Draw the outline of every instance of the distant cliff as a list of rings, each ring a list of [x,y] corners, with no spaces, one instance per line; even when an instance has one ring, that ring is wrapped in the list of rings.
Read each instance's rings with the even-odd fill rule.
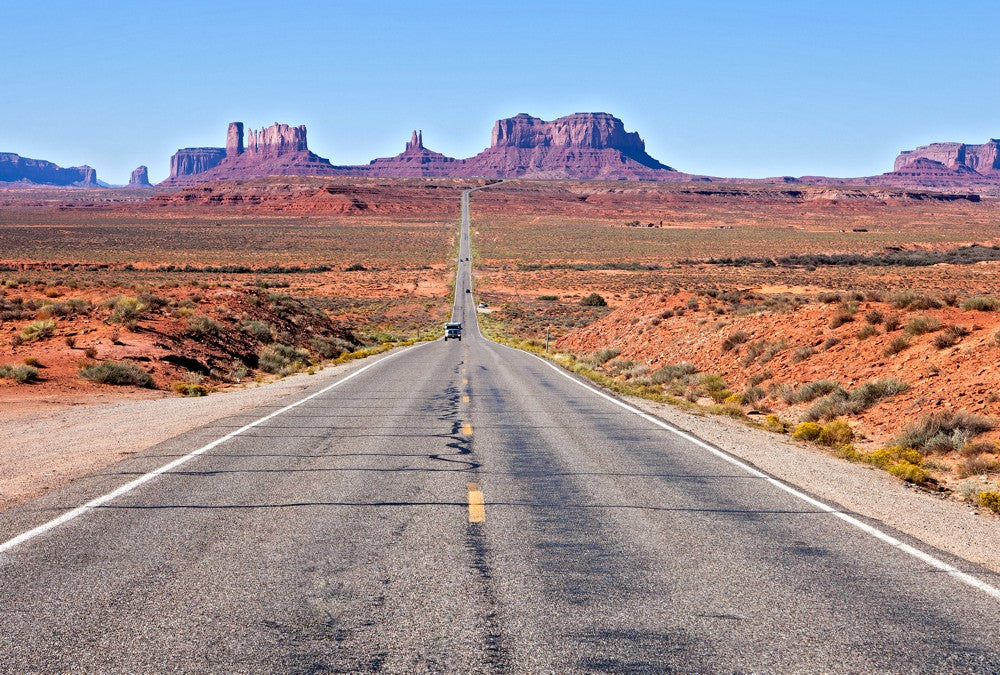
[[[1000,140],[992,138],[989,142],[979,145],[960,143],[935,143],[900,153],[894,164],[894,172],[911,172],[915,169],[938,171],[939,169],[917,160],[928,160],[956,172],[973,172],[981,176],[1000,177]]]
[[[14,153],[0,153],[0,182],[63,186],[98,187],[96,171],[87,165],[76,167],[64,168],[47,161],[22,157]]]

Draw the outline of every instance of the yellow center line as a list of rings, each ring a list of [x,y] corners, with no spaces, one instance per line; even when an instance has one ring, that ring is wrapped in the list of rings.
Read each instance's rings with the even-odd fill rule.
[[[468,508],[469,514],[468,518],[470,523],[480,523],[485,521],[485,511],[483,494],[477,483],[467,483],[468,493]]]
[[[473,430],[471,423],[464,423],[462,427],[462,433],[467,436],[472,436]]]
[[[463,401],[463,403],[469,403],[470,401],[470,397],[467,395],[463,395],[462,399]]]
[[[462,382],[463,386],[467,386],[469,383],[469,379],[464,377]]]

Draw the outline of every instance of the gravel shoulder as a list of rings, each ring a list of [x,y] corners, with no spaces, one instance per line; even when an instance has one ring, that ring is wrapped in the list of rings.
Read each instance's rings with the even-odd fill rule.
[[[820,449],[724,417],[696,415],[672,406],[633,397],[622,397],[631,405],[692,433],[731,454],[747,461],[768,474],[793,485],[822,500],[838,504],[850,512],[877,521],[939,549],[1000,573],[1000,519],[977,508],[910,487],[886,473],[867,466],[853,464],[827,454]]]
[[[0,413],[0,512],[87,475],[101,470],[119,461],[186,432],[253,408],[272,404],[301,391],[335,379],[371,361],[363,359],[321,369],[315,375],[301,374],[266,383],[248,383],[245,388],[229,390],[198,398],[176,397],[122,400],[108,403],[56,406],[51,403],[32,412],[18,406]]]

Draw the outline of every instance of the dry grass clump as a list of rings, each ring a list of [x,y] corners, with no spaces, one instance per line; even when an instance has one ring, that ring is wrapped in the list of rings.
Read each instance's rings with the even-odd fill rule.
[[[842,389],[837,382],[828,379],[824,379],[801,385],[799,387],[789,391],[784,396],[785,402],[791,405],[799,403],[810,402],[820,397]]]
[[[258,356],[258,367],[264,372],[286,376],[296,372],[309,363],[309,354],[307,350],[279,343],[275,343],[264,348]]]
[[[937,299],[907,291],[896,295],[891,301],[893,306],[898,309],[919,310],[938,309],[942,307],[943,303]]]
[[[1000,310],[1000,298],[989,296],[975,296],[967,299],[961,303],[961,309],[988,312],[992,312]]]
[[[830,391],[828,395],[818,401],[801,416],[805,421],[814,422],[820,420],[831,420],[841,415],[858,414],[867,410],[883,400],[907,391],[910,387],[904,382],[895,378],[883,378],[870,381],[849,392],[838,386]]]
[[[20,340],[24,343],[28,343],[48,338],[54,334],[56,326],[56,321],[48,319],[42,319],[31,322],[20,331],[19,336]]]
[[[722,353],[726,353],[732,350],[738,346],[748,341],[749,337],[745,331],[737,330],[726,337],[723,341],[721,347]]]
[[[928,316],[918,316],[911,319],[904,328],[904,332],[912,336],[917,336],[937,331],[941,329],[941,322],[936,318]]]
[[[958,342],[961,338],[969,335],[969,330],[963,326],[953,324],[946,327],[933,338],[932,344],[939,349],[944,349],[952,346]]]
[[[897,336],[884,348],[883,353],[884,356],[891,356],[899,353],[908,348],[911,344],[909,339],[905,336]]]
[[[653,384],[666,384],[693,374],[697,372],[697,367],[693,364],[685,362],[664,366],[651,373],[650,380]]]

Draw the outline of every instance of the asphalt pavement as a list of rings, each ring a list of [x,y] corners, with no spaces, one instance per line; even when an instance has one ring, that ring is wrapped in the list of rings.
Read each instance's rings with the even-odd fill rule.
[[[0,548],[0,670],[5,672],[320,671],[875,671],[1000,672],[1000,599],[988,591],[1000,584],[995,575],[861,518],[852,523],[757,474],[587,388],[534,356],[488,341],[479,332],[471,280],[466,192],[453,317],[466,327],[461,341],[438,340],[371,358],[304,395],[191,432],[0,516],[0,542],[29,534]],[[143,481],[101,502],[102,497],[137,479]]]

